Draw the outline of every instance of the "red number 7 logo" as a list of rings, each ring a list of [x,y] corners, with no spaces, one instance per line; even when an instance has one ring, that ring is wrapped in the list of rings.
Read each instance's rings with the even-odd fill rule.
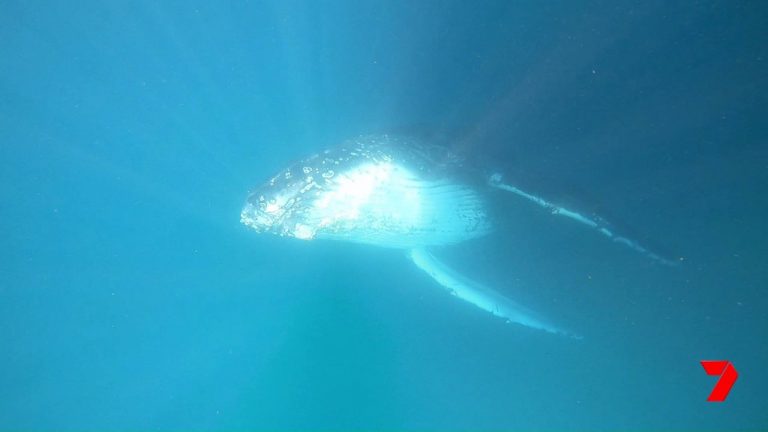
[[[721,402],[725,400],[738,377],[738,373],[730,361],[705,361],[700,362],[708,375],[717,375],[721,376],[708,398],[707,401],[712,402]]]

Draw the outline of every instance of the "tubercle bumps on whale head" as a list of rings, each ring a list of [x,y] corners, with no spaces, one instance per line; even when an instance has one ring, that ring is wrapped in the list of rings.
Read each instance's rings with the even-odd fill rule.
[[[315,166],[319,156],[315,155],[280,172],[254,191],[250,193],[241,211],[240,222],[260,233],[268,233],[305,240],[313,239],[316,234],[316,229],[302,223],[307,209],[307,204],[313,201],[321,191],[324,183],[328,180],[328,170],[322,170]]]

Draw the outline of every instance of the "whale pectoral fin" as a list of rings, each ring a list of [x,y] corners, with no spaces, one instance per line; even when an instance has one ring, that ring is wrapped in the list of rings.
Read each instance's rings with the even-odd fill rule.
[[[591,228],[615,242],[622,244],[639,253],[653,260],[663,264],[673,266],[680,263],[661,256],[644,247],[638,242],[618,234],[609,228],[609,224],[601,218],[594,216],[586,216],[578,212],[564,208],[535,195],[526,192],[512,185],[508,184],[502,183],[502,177],[498,172],[489,177],[488,184],[492,187],[511,192],[548,210],[551,214],[567,217]]]
[[[550,323],[533,312],[511,300],[503,295],[475,281],[469,279],[458,274],[436,258],[429,251],[422,249],[411,249],[408,254],[414,264],[430,276],[453,295],[495,315],[525,326],[546,331],[552,333],[580,339],[581,337],[560,328]]]

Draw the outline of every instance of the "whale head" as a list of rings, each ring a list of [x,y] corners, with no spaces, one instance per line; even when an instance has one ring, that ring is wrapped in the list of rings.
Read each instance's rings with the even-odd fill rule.
[[[242,223],[260,233],[269,233],[302,239],[310,239],[314,237],[314,232],[303,225],[301,214],[307,204],[303,201],[310,201],[317,191],[312,192],[317,186],[311,169],[304,170],[302,166],[292,166],[276,174],[271,179],[249,194],[241,212],[240,219]]]

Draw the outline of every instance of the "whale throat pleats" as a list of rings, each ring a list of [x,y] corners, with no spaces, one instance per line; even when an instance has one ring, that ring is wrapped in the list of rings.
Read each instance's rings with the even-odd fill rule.
[[[332,185],[325,187],[312,204],[305,215],[305,222],[317,229],[317,237],[372,244],[385,247],[404,248],[453,244],[486,234],[491,230],[484,203],[475,190],[461,184],[444,179],[425,179],[403,166],[388,162],[362,164],[336,177]]]

